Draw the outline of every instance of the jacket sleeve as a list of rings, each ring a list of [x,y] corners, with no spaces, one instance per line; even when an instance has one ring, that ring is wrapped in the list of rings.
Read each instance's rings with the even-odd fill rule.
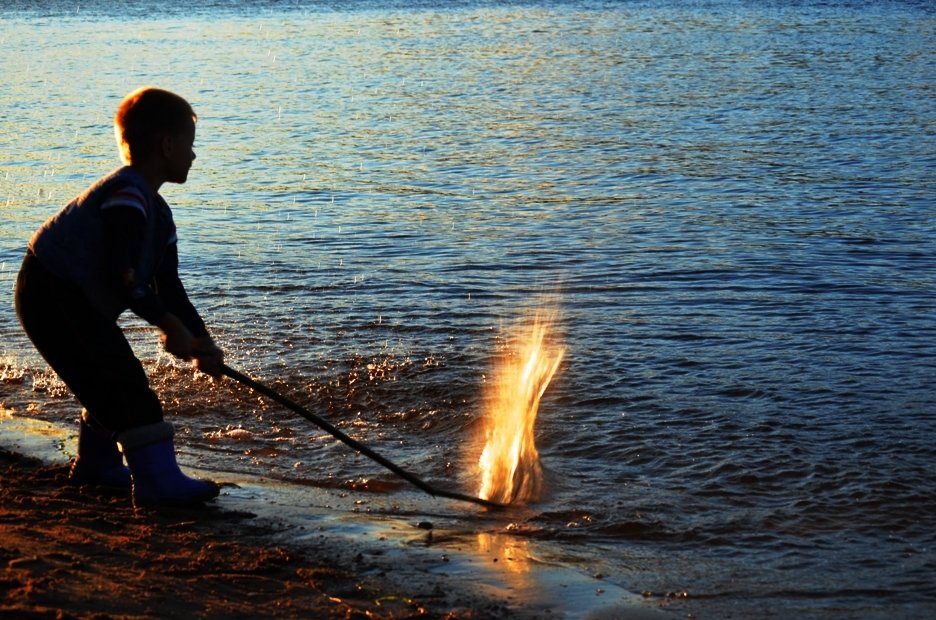
[[[208,335],[205,324],[190,301],[178,274],[178,256],[177,245],[174,241],[168,245],[152,282],[141,282],[134,271],[142,251],[145,225],[145,217],[142,210],[132,205],[112,205],[101,211],[104,230],[105,255],[111,275],[126,294],[130,310],[151,324],[156,325],[167,311],[175,314],[196,338]]]
[[[135,206],[126,204],[109,205],[101,211],[104,233],[105,256],[108,270],[120,289],[124,291],[130,308],[133,312],[151,324],[156,324],[167,310],[163,302],[151,283],[138,281],[134,269],[138,262],[142,249],[145,225],[145,216],[142,210]]]
[[[178,245],[174,242],[169,244],[155,276],[156,291],[166,310],[176,315],[196,338],[208,335],[208,331],[202,319],[188,297],[178,273]]]

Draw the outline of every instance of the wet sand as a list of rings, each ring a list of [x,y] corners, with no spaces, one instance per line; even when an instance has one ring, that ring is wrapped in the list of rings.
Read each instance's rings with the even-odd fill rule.
[[[52,465],[5,450],[0,451],[0,616],[73,618],[92,617],[188,617],[211,618],[256,617],[500,618],[518,617],[518,610],[509,610],[503,603],[441,587],[428,577],[414,580],[406,592],[399,592],[390,581],[361,574],[361,558],[323,549],[313,556],[305,550],[270,544],[276,533],[275,525],[245,513],[209,506],[200,509],[134,510],[127,496],[108,495],[100,489],[72,486],[67,479],[67,464]],[[373,559],[367,559],[367,572],[374,573]]]
[[[69,463],[76,450],[75,425],[38,420],[18,414],[28,403],[9,397],[0,404],[0,618],[384,618],[641,620],[671,616],[664,601],[643,597],[566,558],[556,547],[503,533],[513,518],[520,518],[524,506],[502,513],[431,498],[422,493],[397,489],[391,495],[292,484],[238,473],[204,469],[183,442],[178,443],[180,464],[189,475],[214,478],[223,486],[220,498],[197,509],[134,509],[128,494],[116,495],[92,486],[76,486],[67,479]]]
[[[506,549],[490,536],[481,552],[476,541],[468,553],[459,553],[465,540],[428,522],[378,519],[303,506],[319,515],[300,527],[287,516],[289,507],[271,500],[257,481],[244,480],[242,485],[223,481],[221,499],[196,509],[134,510],[128,495],[115,495],[99,488],[70,484],[66,455],[32,447],[48,445],[49,435],[25,433],[6,417],[0,439],[0,616],[20,618],[410,618],[482,619],[535,618],[643,619],[667,616],[649,605],[634,604],[633,595],[588,576],[520,556],[520,549]],[[520,579],[507,584],[491,576],[490,567],[515,563],[520,567]],[[54,437],[58,430],[48,426],[47,432]]]

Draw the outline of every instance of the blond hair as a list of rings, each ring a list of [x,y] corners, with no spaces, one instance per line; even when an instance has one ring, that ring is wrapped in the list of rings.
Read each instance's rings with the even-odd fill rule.
[[[124,98],[118,108],[114,118],[115,135],[122,159],[126,165],[149,156],[161,136],[180,133],[197,120],[197,116],[188,102],[177,94],[158,88],[147,86],[133,91]]]

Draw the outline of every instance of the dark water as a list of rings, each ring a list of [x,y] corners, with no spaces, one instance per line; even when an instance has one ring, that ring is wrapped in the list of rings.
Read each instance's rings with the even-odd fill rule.
[[[176,211],[187,285],[233,366],[272,384],[398,463],[439,485],[475,492],[483,384],[494,355],[509,345],[514,326],[546,296],[559,297],[566,357],[538,415],[538,446],[551,483],[548,495],[503,530],[517,541],[549,541],[574,561],[632,592],[649,591],[674,614],[703,617],[926,618],[936,613],[936,267],[936,108],[936,11],[924,2],[713,2],[337,3],[218,3],[191,12],[181,2],[143,3],[109,16],[104,5],[63,3],[41,10],[5,3],[0,11],[0,265],[1,402],[16,415],[65,420],[77,410],[19,332],[9,295],[25,241],[45,217],[117,162],[108,122],[117,102],[131,87],[150,82],[184,94],[199,112],[198,158],[187,185],[164,191]],[[214,469],[272,475],[292,482],[346,488],[391,502],[403,488],[388,472],[235,385],[212,385],[166,357],[146,325],[128,316],[125,323],[189,449]]]

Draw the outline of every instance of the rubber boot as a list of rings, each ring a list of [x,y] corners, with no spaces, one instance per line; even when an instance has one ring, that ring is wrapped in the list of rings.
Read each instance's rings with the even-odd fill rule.
[[[83,410],[80,418],[78,440],[78,454],[71,467],[68,479],[77,484],[88,484],[108,487],[116,490],[131,491],[131,477],[129,469],[123,465],[123,457],[114,438],[103,428],[95,424],[87,410]]]
[[[132,488],[133,503],[136,507],[162,505],[167,506],[182,506],[198,504],[218,496],[220,489],[214,482],[194,479],[187,476],[180,470],[176,460],[173,440],[174,432],[173,426],[165,421],[128,430],[119,435],[118,441],[129,465],[133,483]]]

